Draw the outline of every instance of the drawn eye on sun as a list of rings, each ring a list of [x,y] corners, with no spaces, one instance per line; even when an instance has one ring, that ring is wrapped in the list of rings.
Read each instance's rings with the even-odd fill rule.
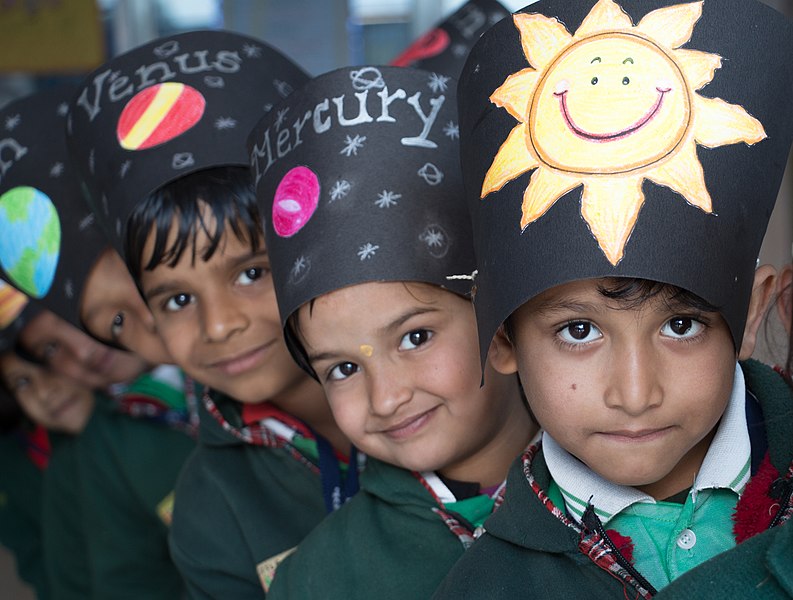
[[[695,93],[709,83],[722,63],[719,55],[680,47],[688,41],[702,12],[703,1],[671,6],[650,12],[636,25],[614,0],[598,0],[573,36],[557,19],[537,14],[517,14],[513,17],[529,67],[510,75],[490,97],[491,102],[503,108],[519,121],[498,151],[486,175],[481,192],[481,199],[527,171],[534,170],[523,196],[521,230],[544,215],[559,198],[582,185],[581,214],[608,260],[615,266],[620,262],[644,201],[642,184],[645,179],[669,188],[706,213],[714,212],[695,145],[711,148],[741,142],[752,145],[767,137],[762,124],[742,107]]]

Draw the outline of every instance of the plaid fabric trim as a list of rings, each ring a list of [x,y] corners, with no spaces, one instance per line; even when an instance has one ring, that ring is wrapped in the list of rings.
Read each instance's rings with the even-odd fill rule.
[[[445,506],[424,477],[418,472],[412,472],[412,474],[423,486],[430,494],[438,505],[437,507],[433,507],[432,511],[440,517],[451,532],[455,535],[466,550],[470,547],[473,543],[484,531],[473,531],[468,527],[462,523],[454,516],[445,510]],[[501,485],[494,499],[494,503],[493,512],[499,508],[503,502],[506,486]]]
[[[533,461],[540,449],[542,444],[541,440],[528,448],[522,457],[524,475],[532,490],[546,509],[561,522],[579,533],[579,550],[597,565],[623,583],[627,598],[628,584],[637,592],[636,598],[651,599],[652,595],[645,589],[623,568],[617,563],[617,559],[606,541],[596,532],[588,532],[580,525],[568,517],[565,512],[554,504],[543,489],[539,485],[532,474],[531,467]]]
[[[637,580],[626,571],[623,567],[618,564],[616,556],[605,539],[596,532],[582,532],[579,544],[580,551],[587,556],[600,568],[606,571],[624,585],[627,598],[628,584],[637,592],[635,598],[641,598],[646,600],[650,600],[653,596],[649,591],[639,584]]]
[[[281,448],[286,450],[290,456],[316,474],[319,474],[319,467],[301,453],[284,438],[276,434],[262,422],[246,425],[240,428],[233,427],[224,417],[210,396],[208,388],[204,392],[202,400],[207,410],[226,432],[245,443],[251,445],[272,448]]]
[[[775,526],[779,526],[790,520],[793,515],[793,490],[791,490],[791,486],[793,486],[793,463],[788,468],[787,472],[785,476],[785,481],[787,485],[787,496],[784,500],[784,503],[779,512],[775,518]]]

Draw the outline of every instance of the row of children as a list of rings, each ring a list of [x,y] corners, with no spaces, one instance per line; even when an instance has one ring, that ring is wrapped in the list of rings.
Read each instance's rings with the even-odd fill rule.
[[[793,90],[793,27],[774,11],[754,1],[543,0],[498,23],[496,2],[473,2],[421,42],[423,57],[446,50],[461,58],[454,34],[477,39],[457,84],[448,71],[372,66],[345,68],[311,79],[283,55],[258,40],[224,32],[195,32],[158,40],[112,60],[87,77],[66,103],[51,92],[5,108],[0,200],[2,277],[35,299],[5,323],[1,379],[22,406],[37,397],[52,418],[74,413],[70,453],[53,446],[44,484],[71,490],[40,495],[54,515],[40,525],[51,597],[179,597],[181,584],[192,598],[544,597],[790,597],[793,591],[788,519],[793,509],[793,395],[784,377],[749,358],[774,288],[774,268],[755,263],[793,137],[793,113],[783,109]],[[52,337],[67,325],[41,306],[128,354],[84,337],[70,346]],[[69,551],[45,542],[68,525]],[[452,27],[479,10],[481,31]],[[37,431],[15,429],[30,450]],[[84,185],[87,204],[65,184]],[[61,130],[69,149],[54,158]]]

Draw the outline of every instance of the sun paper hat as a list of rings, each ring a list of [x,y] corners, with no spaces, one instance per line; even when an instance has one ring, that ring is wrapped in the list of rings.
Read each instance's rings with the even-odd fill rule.
[[[458,78],[471,48],[487,29],[511,13],[496,0],[470,0],[462,5],[459,9],[416,40],[396,58],[391,61],[391,65],[418,68],[436,73],[436,77],[444,76]]]
[[[18,288],[41,305],[77,327],[82,327],[79,312],[80,297],[86,279],[96,260],[109,243],[95,223],[93,214],[86,202],[84,190],[68,154],[65,137],[65,127],[69,101],[76,90],[76,86],[61,86],[42,91],[6,105],[0,113],[0,277]]]
[[[453,80],[439,83],[433,73],[407,68],[365,66],[340,69],[312,80],[259,122],[249,140],[257,197],[265,222],[265,234],[282,324],[304,303],[333,290],[371,281],[418,281],[437,285],[462,295],[469,295],[474,262],[469,216],[465,208],[459,165],[458,131]],[[309,370],[296,341],[286,327],[287,343],[300,364]]]
[[[467,201],[472,215],[478,263],[476,305],[482,357],[497,327],[523,303],[547,289],[574,280],[608,277],[636,277],[672,284],[694,293],[721,309],[736,347],[740,347],[759,249],[778,192],[793,133],[793,61],[793,28],[779,13],[755,0],[705,0],[701,2],[630,0],[541,0],[488,30],[474,48],[461,76],[459,91],[461,157]]]
[[[257,120],[298,86],[308,80],[308,75],[281,53],[257,39],[226,31],[196,31],[161,38],[114,58],[86,78],[74,98],[68,128],[68,141],[76,163],[87,184],[95,214],[113,244],[122,255],[126,223],[135,206],[152,192],[175,180],[200,170],[224,166],[247,166],[246,137]]]

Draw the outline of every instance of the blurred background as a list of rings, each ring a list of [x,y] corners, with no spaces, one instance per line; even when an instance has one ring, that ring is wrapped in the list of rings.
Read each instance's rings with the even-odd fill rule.
[[[386,64],[414,40],[463,4],[465,0],[0,0],[0,107],[13,99],[66,80],[79,80],[110,57],[165,34],[204,28],[224,28],[260,38],[287,54],[310,73],[316,75],[349,64]],[[791,261],[791,243],[793,239],[793,177],[789,167],[760,257],[761,262],[781,266]],[[787,342],[773,313],[755,356],[768,362],[782,362]],[[17,580],[12,557],[0,546],[0,597],[25,600],[34,596]],[[792,18],[793,0],[761,0]],[[512,12],[531,2],[526,0],[500,0]]]

